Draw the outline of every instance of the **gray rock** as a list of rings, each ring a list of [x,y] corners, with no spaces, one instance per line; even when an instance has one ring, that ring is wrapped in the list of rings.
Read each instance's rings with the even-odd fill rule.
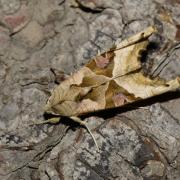
[[[170,93],[151,99],[129,108],[111,112],[106,116],[106,112],[99,113],[99,117],[90,115],[86,120],[96,139],[100,148],[100,153],[96,148],[91,136],[84,128],[67,119],[55,125],[29,125],[35,122],[43,121],[44,106],[52,90],[65,76],[77,70],[100,51],[104,51],[112,46],[115,40],[121,40],[126,38],[150,25],[155,24],[160,32],[149,40],[157,47],[150,47],[147,57],[147,62],[143,62],[146,69],[150,74],[164,61],[160,76],[170,80],[179,74],[179,51],[177,39],[179,20],[179,4],[177,0],[171,1],[129,0],[121,1],[117,0],[105,1],[101,0],[85,1],[58,1],[42,0],[24,1],[0,0],[0,105],[0,179],[4,180],[25,179],[76,179],[93,179],[97,180],[108,179],[147,179],[151,180],[158,179],[180,179],[180,157],[179,153],[180,145],[179,139],[180,135],[179,92]],[[167,54],[172,48],[176,47],[172,53]]]

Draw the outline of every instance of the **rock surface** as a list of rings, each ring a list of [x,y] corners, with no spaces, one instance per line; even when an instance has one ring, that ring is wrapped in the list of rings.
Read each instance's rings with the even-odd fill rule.
[[[180,73],[180,47],[179,42],[180,38],[180,2],[176,0],[171,1],[165,0],[106,0],[57,0],[53,1],[49,0],[0,0],[0,106],[0,179],[5,180],[33,179],[54,180],[62,179],[69,180],[73,179],[88,180],[114,179],[123,180],[128,179],[135,180],[139,179],[152,180],[180,180],[180,95],[178,91],[162,95],[126,109],[121,108],[117,111],[105,112],[85,119],[91,128],[100,147],[100,153],[96,150],[93,140],[85,129],[68,120],[56,125],[29,125],[34,122],[43,120],[43,107],[51,91],[65,76],[77,70],[99,51],[104,51],[112,46],[115,41],[124,39],[150,25],[155,25],[160,33],[151,38],[152,46],[147,53],[147,61],[143,62],[145,70],[153,76],[159,75],[167,79],[175,78]],[[155,70],[159,64],[161,68]]]

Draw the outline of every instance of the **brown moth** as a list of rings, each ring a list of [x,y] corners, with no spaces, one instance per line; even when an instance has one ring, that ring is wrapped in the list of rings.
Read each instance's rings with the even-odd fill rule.
[[[148,44],[148,37],[157,31],[154,27],[151,26],[143,31],[123,41],[104,53],[98,55],[78,71],[64,81],[52,91],[52,93],[45,107],[45,111],[52,114],[59,115],[59,118],[50,119],[44,122],[55,122],[59,121],[61,116],[66,116],[86,127],[92,136],[97,146],[97,144],[91,132],[84,121],[79,118],[81,115],[92,112],[122,106],[128,103],[134,102],[138,100],[144,99],[170,91],[177,89],[180,85],[180,79],[178,78],[168,81],[162,80],[157,78],[155,79],[151,79],[143,75],[140,59],[140,54],[142,50],[145,50]]]

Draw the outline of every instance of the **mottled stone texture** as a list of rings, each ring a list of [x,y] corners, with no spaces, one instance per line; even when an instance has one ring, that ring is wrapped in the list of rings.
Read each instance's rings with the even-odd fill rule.
[[[156,25],[160,33],[151,38],[151,43],[144,64],[145,73],[155,76],[159,74],[168,79],[180,75],[180,47],[179,43],[180,37],[180,2],[176,0],[78,0],[66,0],[0,0],[0,121],[0,180],[34,179],[71,180],[94,180],[111,179],[124,180],[128,179],[137,180],[176,180],[180,179],[180,105],[179,92],[169,93],[126,108],[121,108],[115,111],[102,112],[85,118],[91,128],[100,147],[100,152],[97,151],[91,137],[84,128],[80,127],[69,120],[65,120],[56,125],[47,125],[29,126],[34,122],[43,120],[43,107],[52,89],[69,74],[77,70],[99,51],[103,51],[112,46],[115,40],[121,40],[141,30],[150,25]],[[160,63],[160,69],[155,70]]]

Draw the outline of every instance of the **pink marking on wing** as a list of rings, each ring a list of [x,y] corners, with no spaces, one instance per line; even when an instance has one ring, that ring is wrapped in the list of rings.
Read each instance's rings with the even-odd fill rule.
[[[124,105],[126,102],[130,102],[130,101],[124,94],[120,93],[117,94],[112,97],[112,99],[116,107]]]
[[[109,59],[102,56],[99,56],[95,58],[95,60],[97,67],[102,68],[108,67],[107,66],[109,63],[110,62]]]

